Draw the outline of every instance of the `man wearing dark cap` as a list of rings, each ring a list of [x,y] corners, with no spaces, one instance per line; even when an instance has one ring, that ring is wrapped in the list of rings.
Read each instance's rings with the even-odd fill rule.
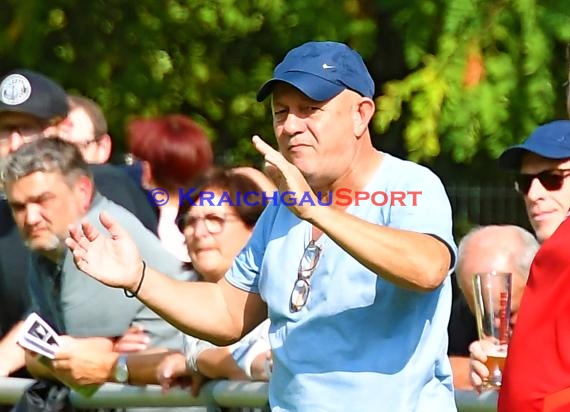
[[[69,110],[66,93],[60,86],[41,74],[28,70],[17,70],[5,76],[0,83],[0,158],[4,159],[8,154],[14,151],[24,143],[43,135],[49,136],[57,133],[57,125],[66,118]]]
[[[50,135],[57,132],[57,125],[68,115],[67,95],[60,86],[41,74],[27,70],[17,70],[5,76],[0,83],[0,166],[7,156],[25,143],[41,137],[43,134]],[[26,286],[26,277],[29,253],[19,235],[7,202],[3,197],[0,201],[0,300],[2,304],[0,312],[0,336],[4,337],[0,343],[0,377],[14,372],[24,364],[23,351],[15,343],[15,335],[5,337],[22,318],[29,304],[28,292]],[[18,371],[17,376],[25,376],[24,371]]]
[[[57,136],[61,127],[65,124],[69,109],[67,94],[61,86],[42,74],[29,70],[20,69],[11,72],[0,79],[0,168],[6,157],[24,144],[40,138]],[[23,243],[13,219],[9,206],[0,189],[0,338],[0,376],[6,376],[14,372],[24,364],[23,352],[15,342],[16,330],[13,326],[19,323],[27,308],[29,301],[25,278],[28,271],[29,252]],[[119,169],[110,165],[91,165],[97,189],[105,196],[129,210],[148,228],[156,233],[156,216],[145,195],[127,175]]]
[[[499,398],[499,412],[564,411],[570,410],[570,325],[568,314],[570,307],[570,255],[567,250],[570,243],[570,222],[567,218],[570,205],[570,120],[558,120],[538,127],[523,143],[507,149],[499,158],[499,164],[503,167],[516,172],[515,187],[523,196],[528,216],[539,240],[542,244],[532,264],[529,277],[521,302],[516,325],[510,342]],[[484,364],[486,357],[478,344],[471,344],[471,378],[476,389],[481,383],[481,376],[488,377],[488,371]]]
[[[273,123],[279,151],[274,150],[257,136],[252,139],[282,192],[293,192],[297,198],[306,201],[270,206],[258,221],[251,239],[222,281],[208,285],[174,282],[151,268],[139,288],[141,262],[130,240],[116,221],[104,220],[105,227],[115,234],[113,239],[98,235],[96,229],[84,225],[85,233],[75,229],[68,240],[78,267],[107,284],[137,291],[139,298],[189,333],[222,345],[237,340],[269,316],[271,322],[270,337],[274,365],[268,391],[272,411],[455,411],[450,365],[446,355],[447,340],[446,331],[450,311],[451,291],[448,272],[454,265],[456,248],[452,236],[451,209],[441,181],[426,168],[378,151],[373,147],[368,127],[374,112],[374,84],[360,55],[344,44],[333,42],[310,42],[293,49],[275,69],[273,78],[263,85],[257,96],[259,101],[272,96]],[[336,190],[342,188],[353,197],[356,192],[422,191],[416,203],[375,205],[372,201],[338,202]],[[102,250],[116,248],[132,251],[116,259]],[[331,195],[331,206],[319,205],[316,193]]]

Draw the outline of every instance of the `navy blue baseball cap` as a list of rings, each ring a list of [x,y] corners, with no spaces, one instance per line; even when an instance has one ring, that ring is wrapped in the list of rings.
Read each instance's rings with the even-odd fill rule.
[[[0,112],[15,112],[28,114],[46,121],[51,121],[64,118],[68,115],[69,107],[67,99],[67,94],[61,86],[49,78],[35,71],[23,69],[19,69],[11,72],[0,79]]]
[[[264,83],[257,93],[257,101],[261,102],[270,95],[276,82],[284,82],[290,84],[315,101],[325,101],[330,99],[346,89],[354,91],[365,97],[373,98],[375,86],[360,54],[355,51],[345,44],[331,41],[319,42],[311,41],[289,51],[283,60],[274,70],[273,78]]]
[[[558,160],[570,158],[570,120],[557,120],[538,127],[522,144],[510,147],[501,154],[498,160],[500,166],[505,169],[518,170],[521,165],[522,156],[526,153],[530,152],[545,158]]]

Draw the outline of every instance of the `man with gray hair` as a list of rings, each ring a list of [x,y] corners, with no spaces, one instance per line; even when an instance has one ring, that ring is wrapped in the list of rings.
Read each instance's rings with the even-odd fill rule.
[[[69,117],[70,103],[64,89],[51,79],[37,72],[23,69],[16,69],[0,78],[0,165],[4,163],[7,157],[25,143],[47,137],[58,136],[62,133],[82,134],[74,132],[79,124],[76,117]],[[0,376],[28,376],[25,370],[17,370],[17,365],[23,364],[23,355],[15,341],[14,328],[28,309],[29,299],[25,278],[28,272],[29,252],[23,244],[4,194],[0,188],[0,303],[0,372]],[[107,198],[131,211],[148,228],[156,233],[157,225],[157,217],[142,190],[120,169],[111,165],[90,165],[97,190]],[[93,126],[93,130],[103,130],[100,123],[97,127]],[[83,127],[87,129],[92,125],[88,125]]]
[[[115,338],[120,336],[134,323],[141,325],[149,336],[151,347],[182,349],[182,339],[179,332],[131,295],[122,291],[104,286],[77,269],[70,253],[64,243],[70,225],[86,219],[96,226],[100,226],[98,215],[103,210],[123,223],[134,237],[148,265],[158,265],[173,278],[189,279],[188,273],[183,271],[180,262],[163,249],[158,238],[145,228],[132,214],[95,191],[91,172],[77,148],[72,144],[56,138],[36,140],[23,146],[8,156],[2,175],[2,182],[18,229],[27,246],[31,251],[31,261],[27,278],[32,300],[32,309],[54,326],[59,332],[76,338],[76,354],[84,359],[88,358],[91,348],[105,348],[111,351]],[[26,365],[31,372],[40,376],[53,375],[33,357],[26,357]],[[118,382],[127,383],[128,376],[122,368],[120,357],[116,364]],[[54,376],[65,382],[65,376]]]
[[[474,316],[475,308],[472,284],[472,278],[475,273],[495,272],[507,272],[512,273],[511,327],[515,324],[522,294],[528,278],[531,263],[539,247],[539,243],[531,233],[520,227],[512,225],[492,225],[474,228],[463,237],[458,247],[458,258],[455,272],[457,283],[463,295],[455,300],[449,327],[449,345],[448,352],[452,366],[454,379],[454,386],[458,389],[472,389],[469,377],[469,344],[478,339],[476,325]]]

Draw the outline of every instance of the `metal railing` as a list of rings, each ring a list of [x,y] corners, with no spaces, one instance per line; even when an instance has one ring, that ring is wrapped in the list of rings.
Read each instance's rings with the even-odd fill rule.
[[[164,395],[158,385],[136,386],[123,385],[112,383],[105,384],[90,398],[86,398],[75,392],[71,392],[71,401],[74,406],[81,408],[150,407],[204,406],[208,412],[217,411],[219,407],[263,407],[267,405],[267,384],[262,382],[248,382],[220,380],[209,382],[203,387],[198,397],[192,397],[187,390],[179,389],[173,389]],[[456,401],[459,412],[496,412],[496,393],[489,393],[479,396],[470,391],[456,391]],[[16,378],[0,378],[0,404],[15,404],[21,396],[26,387],[31,384],[33,380]]]

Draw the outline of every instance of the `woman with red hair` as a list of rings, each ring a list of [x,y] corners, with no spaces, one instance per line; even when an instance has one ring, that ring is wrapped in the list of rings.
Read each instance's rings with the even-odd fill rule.
[[[183,115],[167,115],[162,117],[146,118],[139,118],[130,122],[127,129],[129,150],[141,163],[142,168],[141,185],[152,193],[149,197],[159,209],[158,235],[166,249],[185,262],[190,261],[184,242],[184,237],[177,227],[175,221],[178,212],[179,198],[179,189],[186,190],[190,188],[195,178],[213,165],[213,153],[211,145],[205,132],[200,126],[188,117]],[[164,191],[157,191],[153,189],[161,189]]]

